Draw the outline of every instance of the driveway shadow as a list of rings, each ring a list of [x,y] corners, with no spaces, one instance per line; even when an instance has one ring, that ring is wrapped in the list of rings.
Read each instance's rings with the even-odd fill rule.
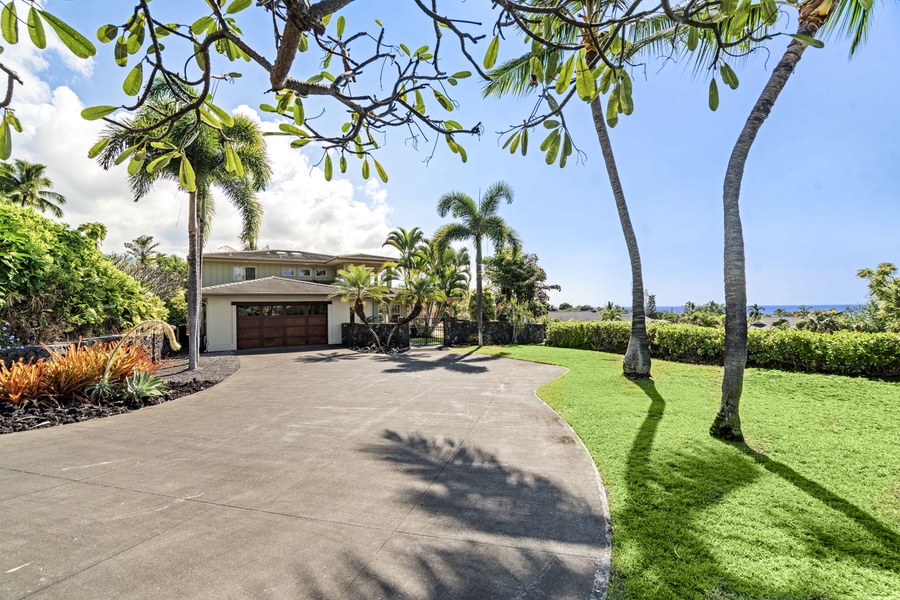
[[[341,598],[413,598],[424,600],[534,599],[539,600],[588,599],[594,586],[599,557],[605,554],[607,522],[597,507],[545,476],[498,463],[496,457],[483,449],[463,447],[458,440],[384,430],[382,440],[360,448],[392,464],[412,479],[404,500],[414,507],[400,528],[371,561],[350,551],[341,556],[342,566],[358,573]],[[295,572],[298,587],[317,599],[333,598],[312,572]],[[582,548],[584,554],[567,554],[563,549]],[[488,462],[492,466],[472,466]]]
[[[347,362],[360,359],[363,355],[359,353],[345,350],[321,350],[302,353],[294,360],[294,362],[310,364],[332,362]]]
[[[486,372],[488,367],[481,363],[495,362],[497,357],[481,354],[473,356],[474,350],[464,354],[448,353],[444,351],[429,352],[425,353],[419,351],[402,354],[386,355],[373,355],[376,360],[392,365],[382,371],[386,373],[410,373],[443,370],[459,373],[473,374]],[[444,354],[435,360],[433,356],[438,353]]]

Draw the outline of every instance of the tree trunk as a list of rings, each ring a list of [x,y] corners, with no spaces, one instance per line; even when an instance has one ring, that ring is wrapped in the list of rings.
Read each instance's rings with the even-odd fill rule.
[[[476,295],[477,317],[478,347],[483,347],[483,303],[482,249],[482,241],[480,236],[476,236]]]
[[[200,282],[200,267],[198,253],[199,241],[197,215],[197,192],[189,192],[188,237],[188,254],[187,258],[188,268],[188,330],[189,342],[188,346],[189,370],[194,370],[198,368],[200,327],[199,318],[199,307],[198,303]]]
[[[353,311],[361,320],[369,330],[375,342],[377,348],[381,349],[381,343],[365,312],[364,302],[359,297],[354,301]]]
[[[591,101],[591,109],[596,132],[601,148],[613,193],[630,260],[632,276],[632,319],[631,334],[623,362],[623,374],[630,379],[650,378],[651,363],[644,308],[644,288],[641,261],[638,246],[618,172],[599,97],[597,96]]]
[[[710,435],[724,440],[743,441],[739,412],[739,406],[747,357],[747,314],[745,260],[744,245],[739,206],[740,192],[744,169],[750,149],[761,126],[770,113],[776,100],[799,61],[806,47],[804,43],[793,40],[788,46],[782,58],[772,73],[743,128],[733,149],[727,169],[723,189],[724,221],[724,277],[726,310],[724,371],[720,408],[710,429]],[[798,29],[799,34],[814,37],[821,24],[803,24]]]

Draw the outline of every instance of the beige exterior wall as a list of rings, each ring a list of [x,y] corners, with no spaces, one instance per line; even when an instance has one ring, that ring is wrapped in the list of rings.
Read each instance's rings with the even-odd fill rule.
[[[325,296],[263,296],[235,295],[233,296],[209,296],[203,299],[206,304],[206,322],[207,351],[211,352],[236,350],[236,309],[232,302],[330,302],[328,310],[328,344],[341,344],[341,324],[350,322],[350,305],[337,298],[329,299]]]

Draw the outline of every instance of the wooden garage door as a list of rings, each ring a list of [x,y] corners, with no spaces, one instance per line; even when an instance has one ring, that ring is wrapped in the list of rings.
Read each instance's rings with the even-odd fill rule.
[[[327,344],[328,337],[327,303],[238,303],[237,308],[237,349],[246,349],[316,344]]]

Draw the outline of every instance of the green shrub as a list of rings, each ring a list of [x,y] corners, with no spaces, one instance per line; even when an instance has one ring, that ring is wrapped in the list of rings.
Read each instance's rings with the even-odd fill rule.
[[[650,343],[651,356],[684,362],[707,364],[723,364],[724,354],[724,329],[697,325],[686,325],[657,322],[648,324],[648,336]]]
[[[900,335],[888,333],[868,333],[852,331],[841,331],[833,333],[816,333],[811,331],[770,329],[766,330],[749,330],[748,335],[748,366],[806,372],[859,376],[900,376]],[[724,329],[689,325],[656,322],[648,324],[648,335],[652,357],[685,362],[722,365],[724,357]],[[630,322],[593,322],[553,321],[548,324],[545,345],[624,354],[630,335]]]
[[[631,323],[624,321],[550,321],[547,326],[545,345],[550,346],[624,354],[630,337]]]
[[[165,310],[159,298],[149,293],[132,278],[114,267],[98,248],[104,230],[97,224],[87,224],[75,230],[40,215],[31,209],[0,203],[0,321],[8,322],[8,331],[22,343],[49,341],[63,337],[72,339],[116,332],[146,319],[165,317]]]

